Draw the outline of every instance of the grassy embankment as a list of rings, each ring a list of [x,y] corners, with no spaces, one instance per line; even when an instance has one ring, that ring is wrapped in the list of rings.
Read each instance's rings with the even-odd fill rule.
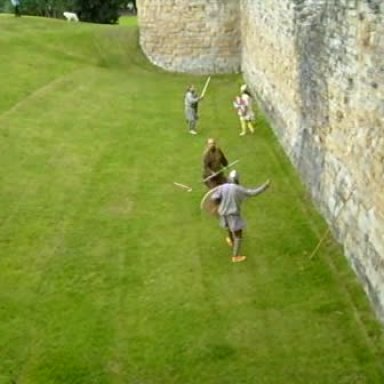
[[[165,73],[149,65],[138,49],[135,19],[130,17],[128,25],[104,26],[25,17],[19,19],[3,15],[0,19],[0,180],[0,384],[80,383],[215,384],[251,383],[288,384],[383,383],[383,335],[360,287],[344,259],[341,249],[330,239],[310,261],[309,255],[326,229],[264,119],[259,117],[255,136],[238,137],[238,121],[230,103],[242,80],[237,76],[214,77],[201,108],[200,134],[195,137],[186,134],[181,101],[187,83],[194,82],[200,90],[206,78]],[[255,185],[271,177],[273,187],[266,193],[245,203],[244,214],[248,224],[243,249],[247,262],[232,265],[222,231],[215,220],[201,214],[198,204],[206,189],[200,184],[202,151],[209,136],[216,137],[231,161],[240,159],[238,167],[245,185]],[[194,186],[190,194],[174,187],[173,180]]]

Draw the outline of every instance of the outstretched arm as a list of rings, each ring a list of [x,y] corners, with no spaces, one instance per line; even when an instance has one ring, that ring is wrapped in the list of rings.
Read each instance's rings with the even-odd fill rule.
[[[270,187],[270,181],[268,178],[268,180],[258,187],[256,188],[245,188],[243,189],[243,193],[247,196],[255,196],[262,193],[263,192]]]

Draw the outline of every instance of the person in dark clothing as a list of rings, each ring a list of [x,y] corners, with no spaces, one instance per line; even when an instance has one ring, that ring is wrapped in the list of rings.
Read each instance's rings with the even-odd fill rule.
[[[211,189],[226,182],[226,179],[223,168],[227,166],[228,162],[224,154],[221,149],[217,146],[216,142],[213,138],[209,138],[207,142],[207,147],[204,153],[203,160],[203,180],[205,185],[210,189]]]
[[[20,4],[20,0],[11,0],[11,2],[14,8],[14,11],[15,17],[20,17],[21,15]]]
[[[133,5],[134,13],[137,14],[137,7],[136,0],[132,0]]]

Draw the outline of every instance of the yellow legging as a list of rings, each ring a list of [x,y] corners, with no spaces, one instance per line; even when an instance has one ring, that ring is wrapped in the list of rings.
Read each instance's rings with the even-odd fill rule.
[[[241,133],[242,135],[246,133],[247,129],[252,133],[254,133],[254,128],[251,120],[240,119],[241,129]]]

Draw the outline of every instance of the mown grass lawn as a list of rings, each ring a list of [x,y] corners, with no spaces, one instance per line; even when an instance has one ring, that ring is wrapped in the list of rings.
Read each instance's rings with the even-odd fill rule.
[[[383,334],[367,300],[343,256],[340,247],[329,239],[311,260],[309,256],[326,229],[264,119],[259,115],[256,135],[239,138],[237,118],[230,104],[242,81],[239,76],[214,76],[201,108],[200,133],[196,138],[187,134],[183,117],[183,95],[186,85],[193,82],[200,90],[206,78],[166,73],[149,65],[138,49],[134,17],[118,26],[104,26],[26,17],[2,16],[0,25],[0,384],[80,384],[101,383],[156,384],[249,383],[288,384],[384,383]],[[201,183],[201,156],[207,137],[216,137],[230,160],[240,159],[238,166],[244,185],[256,185],[270,177],[273,185],[268,192],[245,203],[244,212],[248,225],[243,246],[248,261],[238,265],[230,263],[230,252],[216,220],[201,213],[198,204],[206,189]],[[174,181],[194,186],[190,194],[174,187]]]

